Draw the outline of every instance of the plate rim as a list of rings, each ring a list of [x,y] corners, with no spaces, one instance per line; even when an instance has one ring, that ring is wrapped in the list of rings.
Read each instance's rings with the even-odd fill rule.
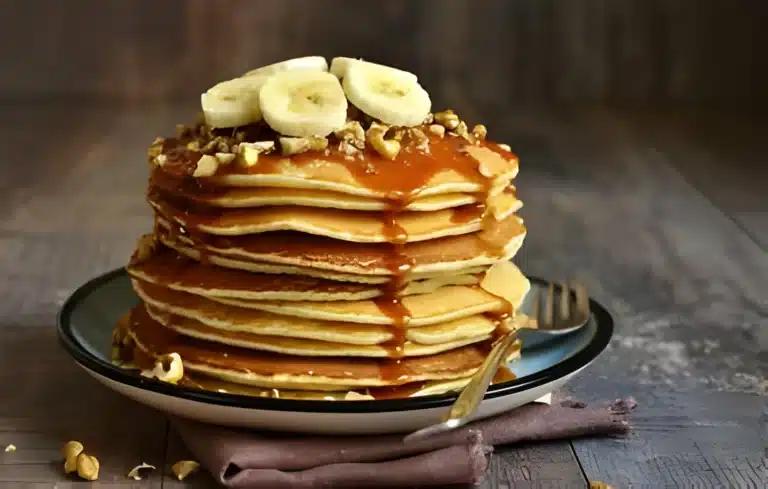
[[[60,342],[73,359],[82,366],[114,381],[130,386],[187,400],[235,408],[285,412],[339,413],[356,414],[411,411],[447,407],[457,398],[457,393],[449,393],[408,398],[379,400],[331,401],[265,398],[236,394],[212,392],[170,384],[132,374],[90,353],[74,336],[71,318],[74,310],[86,297],[106,283],[127,275],[126,267],[120,267],[92,278],[77,288],[64,302],[57,315],[57,331]],[[483,400],[506,396],[555,381],[587,366],[601,354],[609,344],[614,332],[614,322],[609,310],[590,297],[590,310],[597,327],[594,337],[584,348],[564,360],[538,372],[506,382],[490,386]],[[538,277],[526,275],[531,282],[539,285],[549,283]]]

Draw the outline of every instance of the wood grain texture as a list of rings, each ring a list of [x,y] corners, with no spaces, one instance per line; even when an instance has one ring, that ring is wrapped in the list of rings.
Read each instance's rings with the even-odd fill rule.
[[[529,235],[518,262],[530,273],[553,278],[563,276],[584,278],[596,298],[611,309],[617,319],[617,335],[606,353],[569,385],[573,396],[597,401],[634,394],[640,402],[637,433],[628,440],[574,441],[576,459],[567,442],[497,449],[485,487],[586,487],[579,463],[591,481],[602,480],[617,487],[758,487],[766,480],[765,384],[768,340],[764,332],[768,273],[765,249],[738,225],[745,212],[761,213],[760,186],[744,184],[740,200],[691,179],[691,171],[708,171],[730,185],[743,185],[744,163],[766,147],[758,129],[765,120],[753,114],[733,114],[713,125],[719,114],[618,112],[610,109],[511,112],[501,106],[465,111],[469,118],[488,125],[492,137],[510,144],[521,157],[519,185]],[[68,487],[58,468],[58,451],[67,438],[81,438],[103,462],[104,487],[158,487],[158,480],[175,487],[169,475],[169,464],[185,456],[172,436],[163,461],[166,425],[162,417],[104,390],[73,365],[54,340],[54,314],[66,296],[86,279],[125,262],[138,234],[149,229],[149,212],[143,200],[146,177],[144,148],[157,135],[192,116],[189,107],[157,106],[20,105],[0,106],[2,119],[17,121],[0,135],[6,153],[0,160],[0,286],[0,392],[11,392],[10,402],[0,403],[0,445],[14,443],[20,450],[10,455],[0,453],[0,487]],[[124,473],[143,460],[165,468],[139,484],[123,479]],[[197,473],[187,484],[213,488],[209,476]],[[723,160],[730,160],[729,173],[715,173]],[[35,135],[51,134],[42,145]]]
[[[378,3],[337,0],[218,0],[121,1],[117,0],[25,0],[2,0],[0,58],[14,68],[0,72],[0,94],[6,98],[52,95],[97,97],[115,100],[192,100],[215,82],[260,65],[302,55],[359,56],[416,71],[439,105],[456,102],[456,93],[468,94],[473,106],[593,103],[644,106],[650,104],[766,105],[767,99],[768,61],[761,51],[768,39],[764,26],[768,5],[760,0],[719,1],[715,0],[572,0],[565,2],[554,0],[424,0],[418,2],[399,0]]]
[[[99,487],[130,488],[161,488],[161,479],[156,475],[139,484],[126,477],[129,470],[143,461],[161,467],[165,451],[166,421],[156,412],[127,400],[101,387],[79,369],[58,344],[54,328],[48,327],[6,326],[0,329],[0,391],[4,394],[0,406],[0,448],[12,444],[18,448],[15,452],[0,452],[0,488],[41,487],[83,487],[84,483],[63,475],[62,447],[69,439],[82,442],[87,453],[96,456],[100,463]]]
[[[677,391],[659,387],[636,390],[635,395],[640,406],[633,416],[634,432],[630,438],[610,440],[574,440],[573,444],[580,463],[590,480],[604,480],[619,488],[675,488],[680,487],[702,489],[728,488],[759,489],[768,485],[768,399],[762,395],[696,390]],[[594,382],[586,383],[582,379],[569,388],[599,403],[607,390],[626,388],[612,379],[604,381],[599,388]],[[579,388],[588,386],[596,390],[590,393]]]
[[[511,488],[520,489],[528,487],[533,487],[545,489],[581,489],[587,487],[587,482],[581,470],[577,460],[568,442],[548,442],[521,446],[513,446],[495,447],[486,478],[478,488],[485,489],[500,489]]]

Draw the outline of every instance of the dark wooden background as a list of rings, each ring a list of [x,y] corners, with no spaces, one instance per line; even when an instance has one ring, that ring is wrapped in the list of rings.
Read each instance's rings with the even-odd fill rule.
[[[768,106],[768,1],[756,0],[357,0],[0,0],[0,61],[0,97],[15,99],[33,97],[90,97],[134,102],[192,100],[213,83],[266,63],[309,54],[360,56],[379,62],[395,64],[418,73],[439,107],[458,100],[475,110],[501,104],[507,111],[521,105],[598,104],[625,105]]]

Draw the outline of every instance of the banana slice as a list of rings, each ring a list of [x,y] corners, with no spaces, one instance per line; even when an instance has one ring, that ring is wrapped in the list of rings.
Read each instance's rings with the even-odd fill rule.
[[[279,72],[297,70],[301,69],[328,72],[328,64],[325,58],[320,56],[310,56],[306,57],[296,58],[273,64],[247,72],[244,76],[263,75],[273,75]]]
[[[405,77],[410,77],[415,81],[419,80],[415,74],[394,68],[365,61],[361,59],[357,59],[345,57],[337,57],[332,59],[330,67],[330,72],[339,78],[343,79],[351,65],[357,63],[365,63],[369,65],[380,66],[397,71]]]
[[[260,121],[262,117],[259,100],[259,93],[267,78],[253,76],[237,78],[219,83],[201,95],[201,104],[206,123],[210,126],[216,128],[226,128],[242,126]]]
[[[271,128],[280,134],[286,136],[301,137],[318,136],[323,137],[345,126],[347,111],[347,100],[339,80],[333,75],[326,72],[302,70],[280,72],[268,78],[259,95],[260,104],[264,119]]]
[[[343,89],[349,101],[366,114],[379,120],[385,124],[397,126],[412,127],[422,124],[429,113],[431,108],[431,101],[429,95],[416,80],[415,75],[392,68],[367,62],[352,62],[349,66],[343,80]]]

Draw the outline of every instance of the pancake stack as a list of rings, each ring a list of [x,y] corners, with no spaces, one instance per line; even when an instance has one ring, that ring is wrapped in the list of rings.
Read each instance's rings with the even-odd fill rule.
[[[279,62],[217,85],[201,96],[202,116],[196,124],[178,128],[177,136],[157,139],[150,147],[148,201],[155,214],[154,232],[141,238],[127,268],[140,302],[118,325],[113,336],[116,361],[158,379],[198,388],[251,395],[319,399],[379,399],[442,393],[462,387],[481,364],[495,338],[513,326],[516,312],[530,286],[527,280],[510,261],[522,244],[526,229],[516,213],[522,205],[512,184],[519,162],[508,146],[489,141],[484,125],[468,126],[453,110],[432,113],[430,99],[415,75],[397,69],[349,58],[334,58],[330,66],[319,56]],[[510,352],[510,359],[519,354],[519,342]]]

